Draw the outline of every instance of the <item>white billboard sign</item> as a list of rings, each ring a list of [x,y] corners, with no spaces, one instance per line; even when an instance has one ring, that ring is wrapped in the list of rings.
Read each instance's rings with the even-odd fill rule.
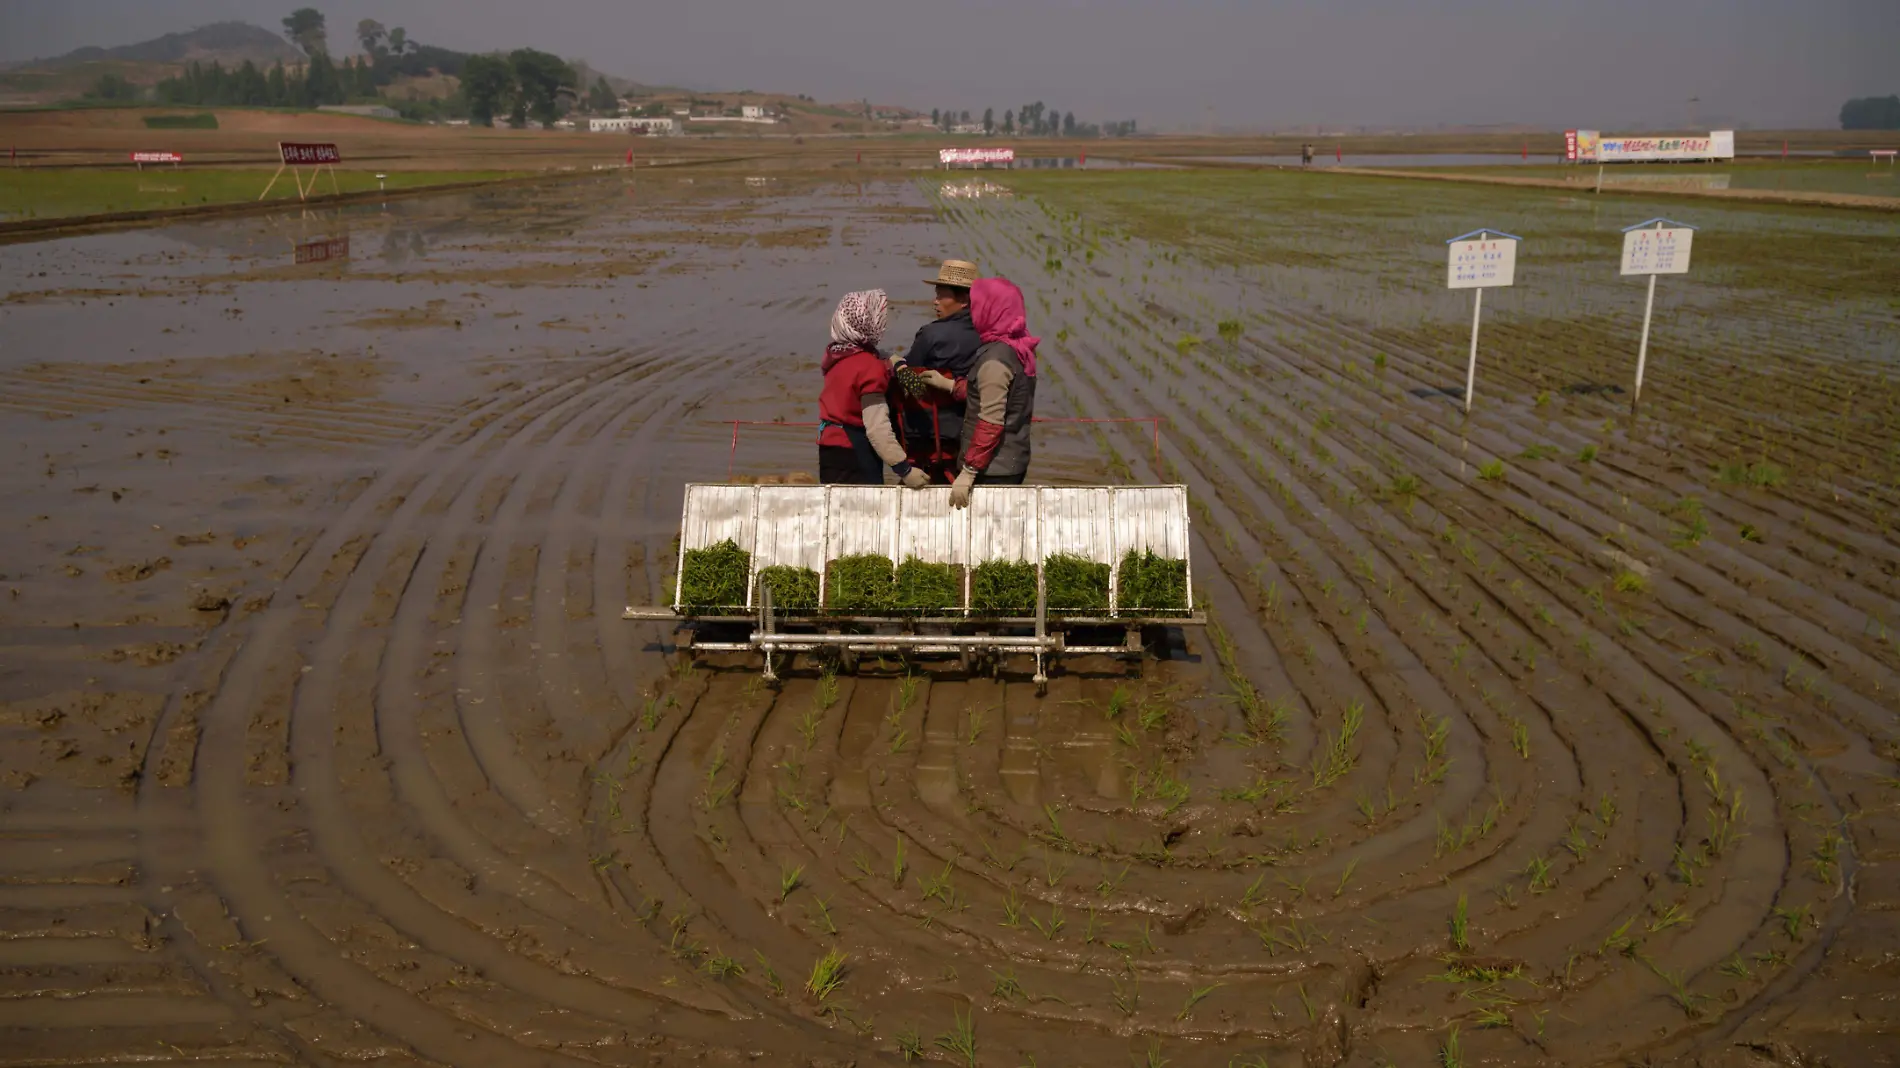
[[[1686,273],[1689,267],[1694,230],[1685,227],[1631,229],[1624,234],[1620,274],[1636,276]]]
[[[1006,164],[1013,163],[1015,156],[1012,148],[944,148],[939,151],[940,164],[947,166],[962,164],[968,165],[983,164]]]
[[[1595,160],[1602,162],[1683,161],[1734,159],[1734,131],[1713,131],[1707,136],[1628,137],[1604,136],[1597,142]]]
[[[1447,286],[1452,289],[1482,288],[1510,286],[1514,283],[1516,240],[1500,236],[1477,239],[1452,241],[1448,246]]]

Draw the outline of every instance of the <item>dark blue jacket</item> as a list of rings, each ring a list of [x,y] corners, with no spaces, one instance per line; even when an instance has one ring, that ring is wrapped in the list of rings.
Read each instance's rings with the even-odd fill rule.
[[[955,378],[968,378],[974,369],[977,351],[982,344],[973,324],[968,308],[925,324],[918,332],[911,348],[904,356],[905,363],[917,370],[933,369]],[[905,410],[903,430],[907,441],[922,441],[930,438],[934,430],[953,451],[961,436],[966,406],[964,402],[942,399],[936,410],[936,424],[933,429],[931,411]]]

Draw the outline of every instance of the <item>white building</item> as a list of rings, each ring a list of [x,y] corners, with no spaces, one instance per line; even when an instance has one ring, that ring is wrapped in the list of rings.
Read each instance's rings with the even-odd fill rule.
[[[741,108],[741,116],[746,119],[757,121],[766,119],[766,111],[762,106],[752,105],[743,105]]]
[[[678,132],[678,123],[671,117],[619,116],[615,117],[598,117],[589,119],[589,131],[595,133],[640,133],[652,135],[668,135]]]

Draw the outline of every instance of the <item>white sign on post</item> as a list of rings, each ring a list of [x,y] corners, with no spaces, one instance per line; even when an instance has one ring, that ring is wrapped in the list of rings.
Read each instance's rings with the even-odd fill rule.
[[[1449,243],[1448,274],[1447,288],[1456,289],[1509,286],[1514,283],[1516,239],[1499,236],[1480,240],[1460,240]]]
[[[1627,275],[1683,274],[1688,270],[1694,233],[1693,228],[1678,227],[1625,230],[1620,274]]]
[[[1661,218],[1656,218],[1625,228],[1620,274],[1627,276],[1649,276],[1648,289],[1639,344],[1639,353],[1631,405],[1633,411],[1639,402],[1644,375],[1657,278],[1661,274],[1684,274],[1688,271],[1695,227]]]
[[[1478,230],[1448,240],[1447,285],[1449,289],[1475,289],[1472,328],[1464,406],[1466,413],[1470,411],[1474,392],[1478,337],[1484,288],[1511,286],[1514,282],[1516,248],[1520,238],[1502,231]]]

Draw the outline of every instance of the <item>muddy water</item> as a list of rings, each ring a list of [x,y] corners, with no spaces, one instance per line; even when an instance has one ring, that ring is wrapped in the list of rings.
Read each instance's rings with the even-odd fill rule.
[[[1698,484],[1771,399],[1736,395],[1698,433],[1664,420],[1605,436],[1618,399],[1587,393],[1461,425],[1437,394],[1446,358],[1349,301],[1306,301],[1099,231],[1085,268],[1072,222],[988,185],[843,184],[778,168],[391,204],[0,248],[0,422],[7,432],[0,626],[0,1064],[147,1061],[494,1064],[1123,1064],[1533,1063],[1879,1064],[1893,1030],[1894,640],[1890,401],[1877,372],[1836,362],[1788,389],[1827,418],[1789,419],[1788,482],[1748,491]],[[1167,417],[1160,456],[1143,425],[1042,427],[1035,474],[1050,481],[1183,480],[1196,500],[1196,574],[1223,623],[1218,640],[1174,633],[1143,675],[1078,661],[1039,700],[1028,682],[870,664],[854,679],[797,671],[771,690],[739,659],[678,667],[665,632],[617,618],[662,590],[684,481],[811,472],[810,430],[729,423],[808,419],[829,304],[845,289],[884,285],[899,302],[894,342],[921,324],[934,261],[957,254],[1024,282],[1046,350],[1046,415]],[[1518,457],[1544,441],[1603,449],[1591,465]],[[1535,330],[1496,390],[1529,394]],[[1664,413],[1690,401],[1680,376],[1656,385]],[[844,957],[835,987],[812,974],[831,951]],[[1474,477],[1491,457],[1512,459],[1501,484]]]

